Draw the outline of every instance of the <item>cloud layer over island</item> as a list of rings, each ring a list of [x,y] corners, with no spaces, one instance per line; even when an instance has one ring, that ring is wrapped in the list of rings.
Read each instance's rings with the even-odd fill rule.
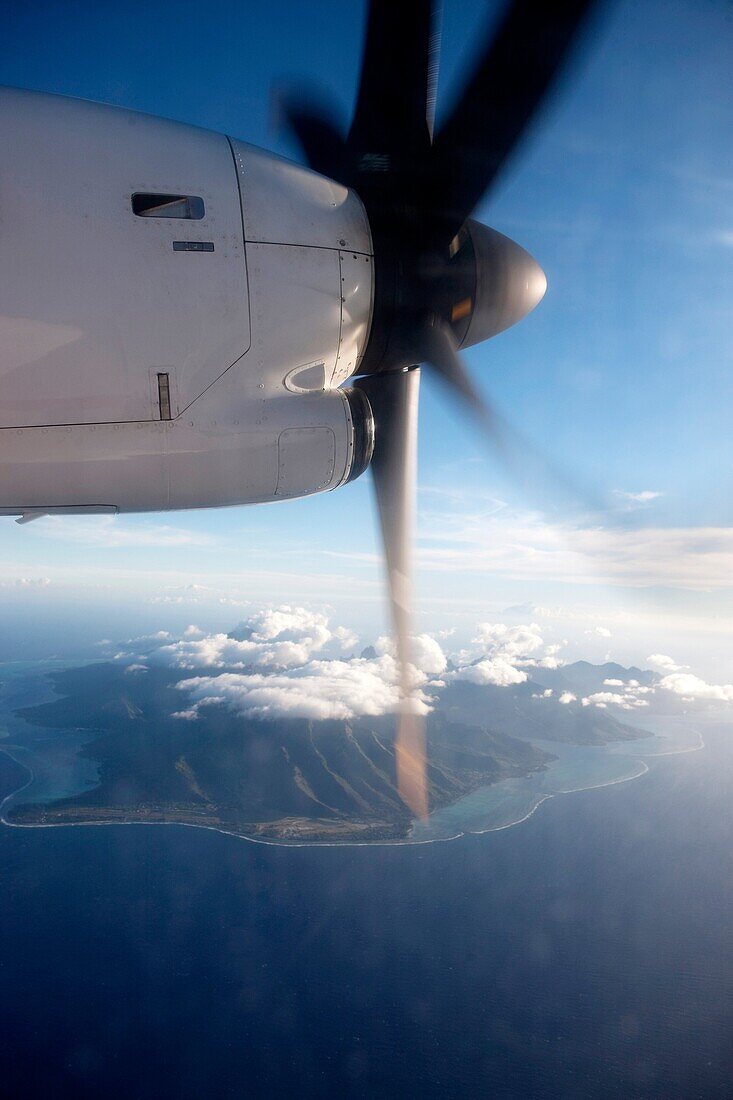
[[[152,665],[198,673],[178,680],[184,703],[174,715],[183,720],[195,720],[204,706],[224,705],[239,713],[265,718],[291,717],[345,720],[394,712],[398,702],[396,667],[390,638],[380,637],[374,646],[359,652],[359,638],[348,628],[332,625],[327,614],[297,605],[255,610],[230,633],[205,633],[191,624],[178,639],[165,632],[130,641],[114,656],[127,664],[129,673],[140,674]],[[547,644],[537,623],[508,626],[502,623],[479,622],[469,645],[450,654],[433,635],[423,634],[413,638],[412,678],[416,710],[426,715],[434,706],[439,691],[458,681],[502,689],[544,679],[542,674],[563,673],[562,643]],[[665,654],[651,654],[648,662],[657,670],[643,683],[631,676],[605,678],[601,689],[582,693],[562,687],[547,687],[533,696],[564,706],[612,708],[629,711],[649,706],[650,697],[663,692],[686,701],[733,702],[733,685],[710,685]]]

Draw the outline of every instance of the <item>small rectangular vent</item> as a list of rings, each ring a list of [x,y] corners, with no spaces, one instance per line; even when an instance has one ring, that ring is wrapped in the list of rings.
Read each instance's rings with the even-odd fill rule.
[[[197,220],[201,220],[205,213],[203,198],[195,196],[143,193],[133,193],[132,198],[132,209],[134,214],[140,217]]]
[[[158,385],[159,409],[161,420],[171,420],[170,382],[168,373],[157,373]]]
[[[214,252],[214,243],[202,241],[173,241],[173,251],[198,252]]]

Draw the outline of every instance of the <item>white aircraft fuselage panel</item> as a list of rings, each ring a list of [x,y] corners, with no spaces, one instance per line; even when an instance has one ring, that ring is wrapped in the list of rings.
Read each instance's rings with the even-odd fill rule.
[[[293,162],[239,141],[231,141],[240,176],[245,234],[247,241],[266,243],[296,244],[371,253],[371,238],[361,202],[355,194],[342,185]]]
[[[174,412],[182,411],[250,348],[247,278],[241,210],[231,147],[226,137],[172,122],[88,102],[21,91],[0,91],[0,210],[2,214],[0,280],[0,426],[141,421],[158,417],[157,373],[170,373]],[[189,196],[202,200],[203,218],[139,216],[133,212],[133,195]],[[208,246],[207,251],[186,251],[181,248]]]
[[[369,332],[373,294],[371,235],[362,204],[354,193],[308,170],[219,134],[107,106],[20,90],[0,89],[0,464],[0,514],[52,510],[142,511],[264,501],[331,489],[348,478],[355,450],[353,411],[339,384],[356,372]]]

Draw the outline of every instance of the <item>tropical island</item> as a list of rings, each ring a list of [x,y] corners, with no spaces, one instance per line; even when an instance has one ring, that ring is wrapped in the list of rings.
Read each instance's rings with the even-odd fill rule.
[[[413,822],[394,785],[394,720],[388,715],[343,721],[282,717],[272,720],[240,714],[214,700],[200,704],[195,721],[181,721],[180,671],[166,667],[148,666],[143,675],[130,675],[130,668],[111,660],[50,674],[56,697],[47,703],[19,708],[15,713],[30,725],[59,731],[88,731],[89,738],[78,752],[97,766],[98,785],[69,797],[43,802],[14,801],[5,811],[6,821],[16,825],[71,825],[120,822],[175,823],[213,828],[249,838],[289,843],[398,841],[407,837]],[[647,736],[597,706],[562,705],[545,685],[529,680],[503,687],[465,682],[445,683],[436,694],[436,705],[427,722],[429,799],[431,810],[443,808],[477,789],[545,770],[555,757],[530,739],[569,744],[597,745]],[[562,670],[565,683],[593,668],[595,681],[608,670],[579,664]]]

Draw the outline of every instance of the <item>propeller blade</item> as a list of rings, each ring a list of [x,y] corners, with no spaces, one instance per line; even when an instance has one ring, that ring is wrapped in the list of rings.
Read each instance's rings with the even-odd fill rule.
[[[432,36],[433,0],[370,0],[359,86],[353,119],[347,143],[356,154],[358,170],[389,171],[391,157],[405,158],[428,145],[430,138],[429,108],[434,96],[434,82],[437,69],[437,39]],[[369,157],[373,163],[363,163]]]
[[[511,153],[556,79],[589,11],[595,5],[592,0],[514,0],[495,35],[480,58],[476,69],[455,106],[435,137],[430,164],[431,182],[431,207],[444,222],[445,241],[449,241],[478,204]]]
[[[409,700],[404,700],[398,716],[398,725],[395,746],[397,785],[400,797],[416,818],[423,821],[428,819],[427,759],[424,716],[409,712]]]
[[[453,333],[447,325],[435,321],[424,328],[421,342],[422,362],[433,371],[470,412],[481,428],[504,468],[523,492],[537,500],[547,510],[548,500],[560,498],[563,505],[574,504],[585,512],[606,510],[602,502],[553,467],[551,461],[519,433],[505,419],[477,390],[458,351]]]
[[[397,783],[400,796],[416,817],[426,818],[428,809],[424,720],[416,711],[413,689],[409,674],[412,603],[412,570],[416,484],[419,368],[359,381],[359,385],[368,396],[375,419],[375,448],[371,466],[384,548],[399,678],[400,700],[396,746]]]
[[[299,147],[308,166],[315,171],[332,179],[340,180],[345,168],[345,139],[335,111],[324,101],[302,92],[297,93],[280,89],[273,94],[273,113],[275,129],[279,130],[284,122]]]
[[[458,351],[456,341],[450,329],[435,317],[424,327],[420,340],[421,361],[428,365],[469,408],[472,414],[493,432],[494,426],[494,414],[477,390],[464,365]]]
[[[430,151],[438,61],[438,34],[433,32],[433,0],[370,0],[359,85],[354,113],[348,135],[345,139],[332,108],[308,92],[276,96],[275,117],[284,118],[310,168],[356,189],[377,221],[385,206],[389,215],[416,201],[415,175],[417,163],[425,163]]]

